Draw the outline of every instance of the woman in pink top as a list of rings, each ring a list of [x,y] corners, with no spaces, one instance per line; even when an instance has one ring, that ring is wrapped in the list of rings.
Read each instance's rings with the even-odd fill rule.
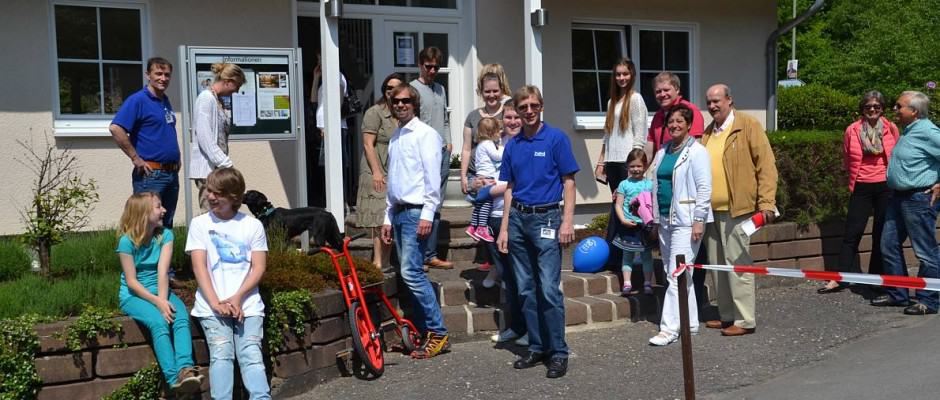
[[[849,189],[851,193],[842,244],[836,271],[843,272],[861,272],[857,257],[859,243],[870,216],[874,215],[871,252],[868,272],[872,274],[883,274],[880,244],[885,213],[891,191],[886,184],[886,174],[888,162],[893,148],[899,137],[898,129],[896,125],[884,117],[885,102],[882,94],[877,91],[870,91],[864,95],[860,104],[861,118],[847,127],[844,137],[844,164],[849,176]],[[829,280],[825,286],[817,290],[818,294],[841,291],[847,284]]]

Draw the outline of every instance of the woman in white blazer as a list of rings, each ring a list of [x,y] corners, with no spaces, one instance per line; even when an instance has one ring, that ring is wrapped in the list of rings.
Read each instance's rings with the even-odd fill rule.
[[[211,67],[214,77],[213,83],[199,94],[193,105],[192,125],[194,130],[194,139],[191,147],[190,168],[190,176],[199,190],[199,197],[200,209],[204,212],[209,211],[205,199],[205,179],[215,168],[232,167],[233,163],[228,155],[228,136],[231,129],[231,118],[225,111],[220,98],[230,96],[237,91],[247,81],[243,71],[238,65],[227,63],[215,63]]]
[[[652,345],[663,346],[675,342],[678,338],[680,322],[678,308],[678,290],[677,277],[672,276],[677,267],[675,257],[682,253],[689,264],[694,261],[705,230],[705,223],[712,222],[712,214],[710,205],[712,180],[710,158],[705,148],[688,134],[694,118],[702,118],[685,105],[679,105],[671,110],[667,116],[667,129],[671,139],[656,154],[648,174],[653,182],[652,199],[654,221],[658,226],[660,248],[669,286],[665,296],[659,334],[649,340]],[[698,331],[697,305],[690,271],[687,279],[690,326],[693,333]]]

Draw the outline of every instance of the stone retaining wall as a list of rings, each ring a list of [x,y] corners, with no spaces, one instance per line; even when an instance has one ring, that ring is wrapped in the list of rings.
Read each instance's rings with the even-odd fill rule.
[[[97,400],[119,388],[137,371],[156,361],[147,335],[130,317],[119,317],[115,319],[124,327],[121,336],[100,336],[77,352],[69,351],[64,340],[56,337],[74,321],[70,320],[36,326],[40,347],[35,363],[44,386],[37,397],[41,400]],[[305,391],[322,381],[345,373],[348,356],[347,349],[351,347],[350,330],[346,315],[347,311],[341,292],[334,290],[327,290],[314,295],[315,313],[305,322],[306,328],[304,337],[297,337],[289,332],[285,333],[286,349],[275,355],[274,365],[266,365],[271,378],[272,392],[280,396],[294,395]],[[209,361],[205,338],[197,320],[191,318],[190,323],[193,340],[194,363],[203,367],[206,374]],[[387,278],[382,287],[397,307],[397,286],[394,278]],[[370,308],[373,312],[373,320],[388,321],[391,315],[373,304]],[[389,338],[391,344],[398,338]],[[208,388],[208,380],[203,390]],[[267,363],[271,357],[265,357]]]

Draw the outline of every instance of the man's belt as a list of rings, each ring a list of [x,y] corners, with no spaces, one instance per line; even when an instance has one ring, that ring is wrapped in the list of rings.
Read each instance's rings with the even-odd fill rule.
[[[421,209],[425,206],[417,204],[400,203],[393,206],[393,212],[398,213],[405,210],[412,209]]]
[[[179,171],[180,167],[180,163],[162,163],[151,161],[145,161],[146,165],[150,167],[153,170],[163,170],[173,172]]]
[[[904,190],[895,190],[894,193],[899,196],[904,197],[908,197],[916,193],[920,193],[925,192],[933,188],[931,186],[924,187],[916,188]]]
[[[531,214],[532,213],[544,213],[549,211],[556,210],[560,207],[558,203],[554,203],[535,205],[531,205],[531,206],[523,204],[520,202],[513,200],[511,206],[515,209],[523,213]]]

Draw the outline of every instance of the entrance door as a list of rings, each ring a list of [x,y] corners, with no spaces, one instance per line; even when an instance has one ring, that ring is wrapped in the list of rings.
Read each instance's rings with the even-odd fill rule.
[[[463,115],[454,114],[455,110],[459,111],[463,110],[460,98],[459,62],[452,56],[457,47],[457,24],[435,23],[427,23],[411,21],[385,21],[385,34],[382,42],[375,52],[377,58],[376,67],[376,79],[379,83],[384,77],[393,72],[401,73],[408,82],[419,77],[418,54],[423,48],[434,46],[440,49],[443,54],[442,64],[435,81],[444,86],[448,96],[448,113],[450,117],[451,138],[454,148],[454,154],[458,154],[462,144]]]

